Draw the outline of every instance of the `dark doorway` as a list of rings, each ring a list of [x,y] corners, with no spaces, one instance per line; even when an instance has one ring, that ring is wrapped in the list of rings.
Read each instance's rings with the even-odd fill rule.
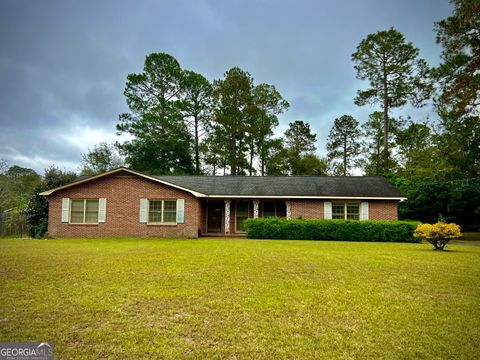
[[[208,211],[207,220],[207,232],[221,232],[223,206],[223,203],[221,202],[208,202],[208,208],[207,213]]]

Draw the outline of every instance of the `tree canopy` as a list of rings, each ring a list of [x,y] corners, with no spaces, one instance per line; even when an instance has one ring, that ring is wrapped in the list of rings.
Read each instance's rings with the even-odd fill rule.
[[[345,176],[349,173],[354,164],[353,162],[355,161],[360,152],[360,130],[358,121],[349,115],[344,115],[339,118],[335,119],[334,124],[327,139],[328,159],[334,163],[334,167],[338,167],[338,173]],[[340,162],[335,162],[336,159],[340,159]]]
[[[128,74],[124,93],[131,112],[121,114],[117,126],[118,133],[129,133],[133,139],[117,145],[125,156],[125,160],[132,168],[149,173],[164,174],[190,174],[194,172],[193,160],[191,154],[191,137],[182,114],[181,91],[182,70],[177,60],[170,55],[162,53],[153,53],[146,57],[143,73],[137,74]]]
[[[364,90],[359,90],[355,99],[355,104],[362,106],[368,104],[381,104],[383,111],[383,170],[388,172],[390,161],[389,141],[390,123],[390,109],[403,106],[408,102],[417,108],[425,105],[427,99],[431,97],[433,89],[429,75],[429,68],[425,60],[418,57],[419,51],[411,42],[407,43],[402,33],[392,27],[388,30],[379,31],[369,35],[361,41],[352,57],[358,80],[369,80],[369,87]]]
[[[123,166],[124,162],[118,152],[117,148],[113,144],[109,144],[105,142],[102,142],[90,149],[87,154],[82,154],[82,168],[81,173],[84,175],[93,175],[101,173]]]

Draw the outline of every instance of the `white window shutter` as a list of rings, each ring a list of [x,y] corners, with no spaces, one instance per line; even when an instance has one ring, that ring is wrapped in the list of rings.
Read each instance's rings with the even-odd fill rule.
[[[70,199],[68,198],[62,198],[62,205],[61,222],[64,223],[68,223],[69,221],[69,217]]]
[[[177,223],[179,224],[183,224],[184,222],[184,208],[185,200],[183,199],[177,199]]]
[[[98,222],[101,223],[107,222],[106,221],[106,198],[99,198],[98,218]]]
[[[324,204],[324,219],[332,219],[332,202],[328,201],[325,201]]]
[[[368,220],[369,218],[369,206],[368,202],[362,202],[361,205],[361,212],[360,219],[363,220]]]
[[[147,223],[148,201],[148,199],[143,198],[141,199],[140,200],[140,223]]]

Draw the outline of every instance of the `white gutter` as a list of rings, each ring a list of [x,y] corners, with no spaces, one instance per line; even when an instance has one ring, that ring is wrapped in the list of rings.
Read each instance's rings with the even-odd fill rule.
[[[342,199],[361,200],[365,199],[374,200],[394,200],[403,201],[408,199],[405,197],[362,197],[340,196],[295,196],[290,195],[284,196],[285,195],[265,196],[241,195],[208,195],[203,197],[212,198],[220,198],[243,199],[303,199]]]

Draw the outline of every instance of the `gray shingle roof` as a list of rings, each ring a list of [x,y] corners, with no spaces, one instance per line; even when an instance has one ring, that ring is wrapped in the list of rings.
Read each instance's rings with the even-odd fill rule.
[[[231,176],[153,176],[157,179],[191,190],[207,195],[248,196],[319,196],[375,198],[380,197],[403,198],[404,196],[397,188],[390,184],[383,177],[368,177],[360,176],[338,177],[303,176],[282,177],[272,176],[263,177]]]

